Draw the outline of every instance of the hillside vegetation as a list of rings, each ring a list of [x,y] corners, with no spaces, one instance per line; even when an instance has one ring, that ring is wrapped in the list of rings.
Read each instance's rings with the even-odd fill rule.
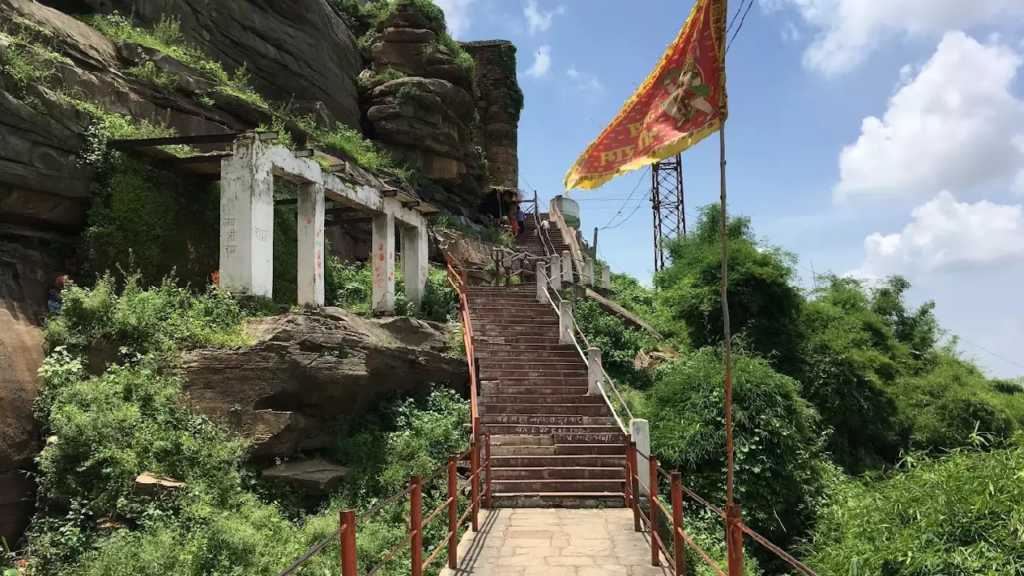
[[[956,351],[956,338],[943,332],[935,318],[933,301],[914,307],[906,303],[911,284],[898,275],[875,283],[827,274],[817,277],[813,291],[798,287],[795,256],[758,240],[747,217],[729,218],[729,300],[734,352],[734,433],[736,441],[736,495],[748,524],[784,548],[797,551],[821,574],[1017,574],[1024,562],[1021,534],[1024,409],[1022,380],[994,380]],[[613,274],[614,300],[656,327],[666,338],[659,342],[588,302],[576,302],[576,316],[591,343],[608,351],[606,366],[635,415],[650,420],[652,449],[667,469],[680,469],[685,482],[714,503],[724,502],[725,456],[721,301],[719,287],[721,256],[718,206],[704,207],[694,231],[670,245],[671,265],[655,277],[653,291],[625,276]],[[682,358],[663,360],[656,367],[633,365],[636,352],[652,353],[667,347],[677,349]],[[785,568],[750,541],[766,574],[782,572]]]

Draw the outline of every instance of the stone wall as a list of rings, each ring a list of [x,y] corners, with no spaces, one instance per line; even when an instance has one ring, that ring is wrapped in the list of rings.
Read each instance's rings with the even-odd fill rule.
[[[463,47],[471,54],[476,63],[476,109],[479,115],[481,126],[477,133],[477,145],[484,149],[488,162],[488,167],[494,186],[513,188],[518,188],[518,124],[524,96],[518,85],[516,74],[516,46],[510,42],[503,40],[464,42]]]

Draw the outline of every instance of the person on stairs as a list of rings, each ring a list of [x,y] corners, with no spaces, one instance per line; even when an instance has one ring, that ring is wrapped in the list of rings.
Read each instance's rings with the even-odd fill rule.
[[[519,224],[516,213],[510,210],[508,216],[508,220],[514,236],[518,237],[520,232]]]
[[[516,235],[517,237],[522,234],[525,230],[525,214],[522,209],[521,205],[519,205],[516,212],[515,217],[517,224],[517,229]]]

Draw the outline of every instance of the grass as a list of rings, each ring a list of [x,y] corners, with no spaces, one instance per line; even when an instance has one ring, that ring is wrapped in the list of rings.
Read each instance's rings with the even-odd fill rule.
[[[482,232],[464,224],[460,221],[447,215],[443,215],[430,220],[430,225],[435,228],[454,231],[464,235],[507,248],[511,248],[515,246],[515,237],[509,232],[503,229],[491,228],[485,228]]]
[[[177,78],[173,75],[159,69],[153,61],[147,60],[145,63],[129,68],[127,72],[145,81],[165,89],[170,90],[177,86]]]
[[[82,18],[86,23],[109,37],[135,43],[153,49],[158,50],[208,75],[219,82],[218,90],[238,97],[258,107],[267,108],[267,102],[248,85],[249,73],[244,65],[232,74],[228,74],[220,63],[206,57],[200,49],[186,42],[180,31],[180,20],[166,17],[150,29],[134,26],[130,19],[116,12],[105,15],[93,15]]]
[[[414,102],[422,93],[417,87],[411,84],[404,84],[396,91],[396,96],[399,101],[409,103]]]

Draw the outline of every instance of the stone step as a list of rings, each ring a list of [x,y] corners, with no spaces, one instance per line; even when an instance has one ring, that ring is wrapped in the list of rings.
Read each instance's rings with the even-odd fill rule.
[[[493,414],[480,416],[480,423],[486,426],[493,425],[513,425],[566,426],[605,426],[614,424],[614,419],[607,416],[587,416],[567,414],[555,415],[503,414]]]
[[[624,479],[562,480],[557,479],[535,480],[492,480],[492,489],[494,493],[553,493],[576,492],[590,492],[621,493],[624,488]]]
[[[507,337],[526,336],[549,337],[557,338],[559,334],[558,329],[558,325],[530,324],[516,324],[511,322],[502,324],[490,322],[486,323],[473,323],[473,330],[474,336],[495,337]]]
[[[546,455],[494,454],[492,449],[492,468],[563,468],[582,467],[623,468],[625,464],[625,455]]]
[[[556,376],[550,377],[546,376],[528,377],[508,377],[494,378],[491,380],[497,380],[502,386],[523,387],[556,387],[560,386],[581,387],[586,388],[588,385],[588,380],[585,374],[571,376]]]
[[[625,471],[623,466],[613,467],[527,467],[523,468],[513,467],[495,467],[492,460],[492,482],[515,480],[528,480],[532,481],[553,480],[574,480],[579,481],[602,480],[612,480],[625,481]]]
[[[537,380],[564,379],[574,382],[587,379],[587,371],[585,367],[568,370],[560,370],[556,369],[546,370],[521,370],[499,369],[481,366],[481,379],[486,380],[496,380],[512,382],[519,380]]]
[[[561,414],[588,416],[607,416],[609,409],[604,403],[597,404],[495,404],[481,403],[480,408],[480,416],[503,414],[520,414],[539,415],[546,414],[550,415]]]
[[[607,508],[624,507],[624,493],[603,492],[593,493],[518,493],[492,494],[492,506],[499,508],[561,508],[576,509],[585,508],[590,509],[602,507]]]
[[[623,437],[622,441],[602,444],[603,443],[590,443],[584,444],[568,443],[555,444],[555,450],[556,454],[561,455],[588,455],[592,456],[603,455],[625,456],[626,448]]]
[[[526,335],[504,336],[496,336],[482,335],[474,330],[474,348],[479,343],[496,345],[519,344],[552,345],[559,344],[559,336],[538,336]]]
[[[507,425],[497,424],[484,425],[488,433],[495,434],[536,435],[553,435],[556,443],[560,443],[560,437],[567,438],[561,441],[567,443],[587,443],[587,439],[595,440],[606,436],[610,439],[617,436],[619,442],[624,441],[621,431],[616,425],[547,425],[511,424]],[[578,436],[581,442],[576,442],[572,439]]]
[[[481,404],[502,406],[536,404],[540,403],[563,404],[596,405],[607,406],[602,396],[588,396],[584,393],[551,389],[545,389],[535,390],[531,389],[524,393],[496,394],[490,394],[486,392],[480,396]],[[550,392],[545,394],[536,392]]]
[[[607,427],[615,431],[597,432],[560,432],[553,433],[553,438],[556,444],[617,444],[622,445],[625,441],[625,437],[617,426]]]
[[[473,345],[478,359],[509,361],[516,362],[545,360],[560,361],[583,361],[580,355],[573,345],[554,345],[548,346],[540,345],[520,344],[508,346],[480,342]]]
[[[568,360],[543,358],[539,359],[535,358],[514,359],[510,358],[506,359],[477,359],[481,369],[502,370],[523,370],[525,366],[532,369],[541,370],[572,371],[577,369],[581,369],[586,373],[586,365],[578,355]]]
[[[483,313],[471,310],[471,320],[474,325],[483,324],[505,322],[513,322],[523,324],[530,324],[539,326],[548,325],[558,326],[558,318],[554,310],[542,311],[541,310],[533,311],[508,310],[503,313],[495,312],[489,312]]]

